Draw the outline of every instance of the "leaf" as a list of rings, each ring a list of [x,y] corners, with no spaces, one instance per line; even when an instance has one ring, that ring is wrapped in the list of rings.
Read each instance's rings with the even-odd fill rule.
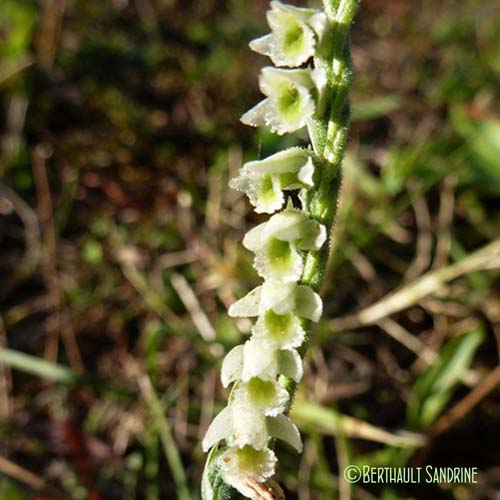
[[[4,348],[0,348],[0,363],[43,378],[63,383],[77,383],[81,378],[69,368],[61,365],[46,361],[43,359],[14,350]]]
[[[463,107],[456,106],[451,110],[450,119],[455,129],[463,138],[466,142],[469,154],[469,160],[467,164],[467,174],[469,178],[467,180],[484,191],[495,194],[500,194],[500,169],[498,161],[500,153],[500,120],[492,118],[480,120],[474,120],[469,117]]]
[[[442,350],[437,361],[425,370],[417,379],[414,385],[414,390],[407,407],[407,420],[411,427],[420,429],[428,426],[435,421],[451,397],[454,389],[458,384],[471,362],[475,352],[482,341],[484,333],[481,326],[472,331],[449,341]]]
[[[201,494],[202,500],[242,500],[245,498],[238,493],[235,489],[225,483],[222,477],[218,458],[227,450],[224,448],[219,450],[217,446],[214,446],[211,450],[208,456],[203,473],[201,487]]]

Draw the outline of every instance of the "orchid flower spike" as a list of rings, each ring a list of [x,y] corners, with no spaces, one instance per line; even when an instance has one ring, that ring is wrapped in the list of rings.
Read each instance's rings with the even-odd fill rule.
[[[246,194],[257,213],[272,214],[270,218],[248,231],[243,240],[243,246],[254,254],[254,267],[265,282],[229,306],[228,316],[255,318],[250,337],[244,344],[232,348],[222,361],[221,380],[224,388],[234,383],[228,406],[217,415],[209,427],[202,444],[205,451],[213,448],[207,461],[202,484],[202,499],[235,498],[233,487],[246,498],[256,498],[260,491],[268,491],[266,482],[274,475],[277,459],[273,449],[273,439],[281,440],[300,452],[303,446],[298,430],[285,414],[289,411],[294,390],[292,381],[299,383],[303,375],[302,361],[298,349],[304,344],[309,321],[318,322],[322,313],[322,301],[317,292],[328,259],[321,250],[327,239],[327,225],[332,222],[338,191],[331,175],[340,168],[347,134],[347,105],[345,87],[349,85],[350,69],[348,46],[343,32],[350,24],[359,0],[325,3],[326,12],[297,7],[272,0],[267,16],[270,33],[249,43],[252,50],[269,57],[278,68],[268,66],[262,69],[258,85],[265,98],[241,117],[243,123],[254,127],[263,126],[280,135],[308,128],[312,148],[291,147],[261,160],[246,162],[230,183],[231,187]],[[290,196],[285,207],[286,191],[299,190],[298,197]]]
[[[243,115],[240,120],[245,124],[252,126],[269,126],[272,132],[282,135],[288,132],[294,132],[303,128],[314,115],[316,107],[314,94],[317,94],[315,81],[321,80],[313,76],[312,72],[307,69],[278,69],[271,67],[264,67],[261,72],[259,83],[260,89],[266,98]]]
[[[293,147],[272,155],[262,160],[246,162],[240,170],[240,175],[229,182],[230,187],[246,193],[257,213],[272,213],[282,208],[285,198],[282,190],[288,190],[304,188],[309,188],[313,186],[313,177],[315,166],[312,158],[312,154],[309,150],[297,147]]]
[[[276,66],[298,67],[314,56],[317,42],[322,36],[327,23],[325,14],[321,11],[284,4],[278,1],[271,1],[271,9],[267,14],[268,23],[271,29],[271,33],[256,39],[250,43],[251,49],[261,54],[268,56]]]

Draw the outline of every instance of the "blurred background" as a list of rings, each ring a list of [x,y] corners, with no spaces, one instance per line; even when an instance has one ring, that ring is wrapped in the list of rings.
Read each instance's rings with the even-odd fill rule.
[[[148,500],[197,497],[204,458],[199,442],[214,414],[224,406],[227,396],[218,379],[223,354],[244,339],[250,324],[227,318],[226,308],[259,282],[241,242],[244,232],[263,218],[252,213],[246,199],[226,186],[242,163],[306,141],[305,135],[279,137],[240,125],[239,116],[258,101],[257,71],[269,61],[247,49],[248,41],[267,32],[265,0],[0,0],[0,479],[0,499]],[[279,479],[289,499],[500,499],[500,291],[500,4],[487,0],[363,0],[353,31],[352,130],[344,171],[344,190],[335,230],[335,251],[324,288],[325,316],[314,332],[293,413],[306,441],[302,457],[280,447]],[[346,464],[382,466],[466,466],[479,468],[478,484],[348,485],[342,474]]]

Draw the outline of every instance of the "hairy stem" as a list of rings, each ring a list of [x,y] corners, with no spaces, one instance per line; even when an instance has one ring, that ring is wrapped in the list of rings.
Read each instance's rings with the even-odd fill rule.
[[[310,128],[311,138],[317,155],[322,163],[321,176],[316,190],[311,190],[305,200],[305,209],[319,222],[330,228],[334,220],[341,183],[341,174],[340,169],[344,155],[349,125],[348,92],[351,80],[351,65],[349,49],[349,29],[359,4],[359,0],[324,0],[324,7],[331,24],[330,31],[325,37],[322,50],[320,50],[315,59],[315,65],[327,70],[327,93],[331,97],[323,112],[323,116],[317,118]],[[308,253],[301,282],[318,291],[322,283],[331,243],[320,250]]]

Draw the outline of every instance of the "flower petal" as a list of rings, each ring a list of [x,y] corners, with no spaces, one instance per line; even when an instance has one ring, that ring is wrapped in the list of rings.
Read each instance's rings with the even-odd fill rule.
[[[295,311],[298,316],[308,319],[314,322],[318,322],[322,314],[323,306],[320,296],[309,287],[307,286],[301,285],[297,287],[295,294]]]
[[[254,377],[259,377],[266,380],[275,378],[277,374],[277,366],[276,349],[274,345],[266,339],[252,338],[244,343],[244,361],[242,375],[242,379],[245,383]]]
[[[278,367],[278,372],[290,378],[296,382],[299,383],[302,378],[303,374],[303,370],[302,361],[299,354],[295,349],[284,349],[279,351],[278,352],[278,357],[277,361]]]
[[[242,345],[238,345],[233,348],[225,357],[222,364],[221,371],[221,377],[222,383],[224,387],[228,387],[228,385],[237,380],[240,380],[243,368],[243,360],[244,350]]]
[[[215,444],[220,441],[229,437],[233,431],[232,422],[232,411],[230,407],[226,407],[213,419],[203,439],[202,444],[203,451],[206,452]]]
[[[262,314],[271,309],[277,314],[286,314],[290,312],[294,309],[295,301],[294,293],[297,285],[293,282],[285,283],[277,282],[273,280],[266,280],[262,286],[262,290],[259,314]]]
[[[269,66],[267,66],[262,68],[259,78],[259,87],[263,94],[269,97],[278,96],[282,91],[284,85],[289,85],[294,84],[297,88],[301,88],[310,90],[314,88],[315,84],[312,77],[312,73],[310,69],[282,69]]]
[[[260,308],[262,291],[262,286],[258,286],[242,298],[236,302],[231,305],[228,310],[228,315],[231,317],[253,317],[258,316],[260,312]]]
[[[264,414],[257,409],[247,404],[233,404],[230,406],[232,413],[232,432],[228,440],[233,447],[233,445],[241,447],[249,445],[256,449],[261,449],[265,447],[269,439],[266,426],[266,422]]]
[[[274,174],[278,174],[298,171],[311,157],[311,153],[306,149],[298,147],[292,147],[274,154],[262,160],[252,161],[248,162],[243,165],[243,170],[246,172],[251,172],[259,175],[263,175],[267,173]]]
[[[314,30],[320,41],[322,39],[328,26],[328,20],[326,14],[323,12],[317,12],[308,19],[308,25]]]
[[[270,57],[273,52],[272,43],[273,45],[273,34],[268,34],[253,40],[249,43],[250,48],[254,51],[260,54]]]
[[[301,453],[303,448],[300,434],[297,428],[287,416],[283,415],[279,415],[275,417],[268,417],[267,422],[267,426],[270,437],[271,436],[285,442],[294,448],[297,452]]]
[[[284,241],[293,241],[301,238],[303,229],[302,228],[303,224],[309,220],[307,215],[303,212],[297,209],[287,209],[272,216],[266,223],[265,233],[263,233],[263,236],[268,238],[272,237]]]
[[[302,237],[298,243],[298,248],[305,250],[318,250],[322,247],[325,242],[327,238],[326,227],[313,220],[308,220],[302,227]]]
[[[313,180],[313,176],[315,169],[314,163],[311,157],[309,157],[306,162],[301,168],[298,173],[298,178],[300,182],[304,185],[311,188],[314,184]]]
[[[275,112],[272,104],[269,99],[265,99],[259,103],[241,116],[240,120],[243,124],[248,125],[254,127],[264,126],[269,125]]]
[[[308,21],[314,14],[322,12],[315,9],[309,8],[299,7],[289,4],[282,3],[278,0],[272,0],[270,5],[273,10],[282,10],[286,12],[290,13],[294,15],[298,18],[305,22]]]

